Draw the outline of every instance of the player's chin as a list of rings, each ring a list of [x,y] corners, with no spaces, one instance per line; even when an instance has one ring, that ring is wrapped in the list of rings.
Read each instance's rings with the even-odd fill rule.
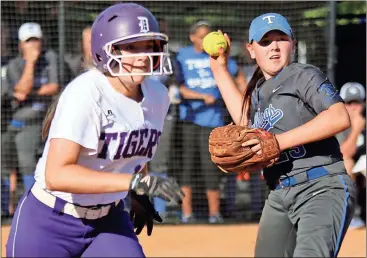
[[[149,71],[145,69],[134,69],[132,73],[134,75],[132,75],[134,83],[135,82],[140,82],[144,81],[144,79],[148,76],[150,75],[146,75],[150,73],[149,72]],[[143,74],[147,74],[145,75],[141,75]]]
[[[287,62],[280,60],[276,62],[272,62],[270,67],[272,68],[270,69],[272,74],[276,74],[280,72],[283,68],[287,66]]]
[[[144,81],[144,79],[148,76],[146,75],[133,75],[132,78],[135,83],[140,83]]]

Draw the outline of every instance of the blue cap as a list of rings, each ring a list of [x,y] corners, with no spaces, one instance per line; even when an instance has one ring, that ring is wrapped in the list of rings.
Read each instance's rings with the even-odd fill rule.
[[[249,43],[253,40],[259,42],[266,33],[273,30],[278,30],[293,38],[293,35],[292,30],[286,18],[279,14],[275,13],[267,13],[262,15],[261,15],[254,19],[251,23],[249,33]]]

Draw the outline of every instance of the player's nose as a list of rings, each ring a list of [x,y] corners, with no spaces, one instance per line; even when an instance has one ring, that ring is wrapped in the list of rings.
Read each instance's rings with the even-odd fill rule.
[[[138,56],[137,60],[145,63],[149,60],[149,56],[146,54],[142,54]]]
[[[270,45],[271,50],[279,50],[279,45],[277,40],[273,40],[271,44]]]

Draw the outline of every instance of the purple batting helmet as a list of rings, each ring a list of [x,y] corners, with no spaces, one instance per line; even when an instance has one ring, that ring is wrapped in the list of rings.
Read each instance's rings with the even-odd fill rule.
[[[137,4],[131,3],[120,3],[110,7],[101,12],[95,20],[92,26],[92,38],[91,42],[93,59],[97,68],[102,72],[110,72],[111,76],[134,75],[155,75],[172,74],[172,67],[167,45],[168,39],[167,35],[160,33],[158,24],[155,18],[149,10]],[[154,40],[156,43],[154,48],[154,52],[147,53],[125,54],[116,54],[120,51],[114,51],[114,45],[131,43],[146,40]],[[131,73],[124,71],[122,65],[124,57],[131,57],[148,56],[151,67],[150,71],[145,73]],[[118,65],[118,73],[114,68]]]

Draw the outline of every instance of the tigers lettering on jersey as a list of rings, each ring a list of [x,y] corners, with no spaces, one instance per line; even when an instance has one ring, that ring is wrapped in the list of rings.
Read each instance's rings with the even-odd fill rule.
[[[152,159],[153,153],[153,149],[158,143],[162,132],[155,129],[146,129],[134,130],[129,133],[125,132],[102,132],[100,136],[100,141],[104,141],[102,148],[98,155],[98,158],[105,159],[107,158],[107,153],[109,149],[110,143],[118,141],[118,147],[116,151],[113,155],[113,160],[117,160],[121,158],[130,158],[134,156],[145,156]]]

